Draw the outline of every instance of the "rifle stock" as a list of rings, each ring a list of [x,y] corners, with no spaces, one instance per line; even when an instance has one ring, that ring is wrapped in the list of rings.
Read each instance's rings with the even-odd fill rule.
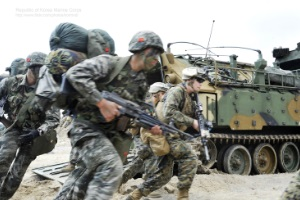
[[[126,100],[114,93],[111,93],[107,91],[102,91],[101,93],[103,98],[110,101],[114,102],[122,107],[120,110],[121,115],[125,115],[131,118],[133,118],[138,125],[148,129],[156,125],[160,126],[161,130],[165,133],[180,134],[178,135],[186,136],[190,138],[194,138],[194,136],[190,134],[184,132],[180,130],[173,126],[164,123],[160,121],[152,116],[148,114],[137,104],[128,100]]]

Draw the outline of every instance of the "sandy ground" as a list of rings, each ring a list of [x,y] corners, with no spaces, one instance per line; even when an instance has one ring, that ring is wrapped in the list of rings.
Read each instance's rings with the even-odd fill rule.
[[[296,173],[287,173],[268,175],[245,176],[214,173],[209,175],[196,175],[190,193],[190,200],[271,200],[278,199],[294,175]],[[22,182],[20,187],[11,200],[49,200],[54,198],[59,191],[61,184],[57,181],[46,179],[32,172],[32,169],[45,166],[66,162],[68,161],[70,149],[70,143],[65,134],[60,134],[58,137],[58,142],[55,148],[52,152],[40,156],[33,162],[31,164]],[[176,190],[177,177],[175,175],[168,184],[156,192],[161,197],[151,198],[142,198],[145,199],[171,200],[176,199],[177,188]],[[127,193],[131,191],[138,184],[142,182],[142,179],[132,179],[122,187],[121,193],[115,193],[113,200],[120,200],[125,198]]]

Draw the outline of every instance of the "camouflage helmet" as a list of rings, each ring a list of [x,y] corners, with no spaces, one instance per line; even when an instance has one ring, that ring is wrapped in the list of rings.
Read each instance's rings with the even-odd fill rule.
[[[182,78],[183,80],[187,80],[193,78],[199,78],[203,80],[204,81],[206,76],[205,73],[206,72],[202,69],[197,67],[188,67],[182,70]]]
[[[151,31],[140,31],[134,35],[129,44],[129,51],[133,53],[143,50],[149,47],[152,47],[157,48],[162,54],[164,51],[163,44],[161,38],[155,33]]]
[[[44,65],[45,57],[46,59],[46,54],[41,52],[34,52],[30,54],[29,54],[26,59],[25,66],[27,68],[29,68],[33,66],[40,66]]]
[[[153,94],[161,91],[164,92],[166,92],[169,88],[170,87],[166,84],[162,82],[156,82],[152,84],[149,89],[149,93]]]

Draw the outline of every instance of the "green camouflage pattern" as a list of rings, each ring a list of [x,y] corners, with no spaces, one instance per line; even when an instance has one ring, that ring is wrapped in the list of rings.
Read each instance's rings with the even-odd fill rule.
[[[46,112],[37,104],[33,106],[29,106],[34,95],[35,87],[26,85],[26,75],[18,75],[16,76],[10,77],[1,82],[0,91],[0,96],[7,96],[8,111],[7,109],[8,120],[12,122],[19,120],[14,124],[13,128],[6,129],[0,138],[0,180],[2,184],[1,189],[0,199],[8,199],[13,196],[13,195],[18,188],[29,165],[37,156],[50,151],[53,149],[56,143],[56,133],[54,130],[59,122],[59,110],[54,108]],[[21,134],[25,134],[32,130],[40,128],[45,134],[37,138],[31,143],[20,146],[18,138]],[[19,148],[19,152],[17,155],[16,153]]]
[[[197,157],[192,149],[190,144],[180,138],[179,138],[167,133],[166,136],[168,142],[170,146],[170,153],[164,156],[157,157],[157,156],[151,158],[150,164],[146,170],[147,174],[145,181],[141,184],[138,187],[141,192],[144,196],[148,196],[152,192],[160,188],[169,182],[173,175],[173,168],[175,161],[178,165],[178,178],[177,189],[189,189],[191,186],[195,175],[197,171]],[[168,93],[172,88],[168,90],[163,101],[164,105],[161,107],[162,102],[159,102],[156,107],[156,112],[160,120],[165,121],[167,119],[162,119],[164,107],[168,102],[175,98],[172,95],[180,93],[181,98],[180,100],[184,102],[190,102],[184,99],[185,97],[183,90],[180,86],[175,87],[179,93],[174,92]],[[177,105],[177,109],[171,110],[174,112],[181,113],[181,117],[182,116],[189,113],[188,109],[184,109],[180,112]],[[186,123],[181,123],[186,126],[190,126],[190,124]],[[180,101],[178,104],[180,105]],[[128,198],[130,198],[130,194]],[[167,104],[170,105],[171,103]]]
[[[134,35],[129,44],[129,51],[133,53],[139,51],[143,50],[149,47],[154,47],[158,49],[162,54],[164,51],[163,44],[161,38],[155,33],[151,31],[140,31]]]
[[[74,119],[73,123],[74,127],[70,130],[71,136],[77,134],[90,133],[90,135],[95,135],[76,145],[78,149],[78,157],[81,158],[77,165],[76,169],[73,170],[65,182],[61,190],[56,197],[55,200],[91,199],[110,199],[120,183],[122,174],[122,162],[116,150],[107,137],[100,129],[93,126],[89,121]]]
[[[105,31],[101,29],[91,29],[93,30],[88,30],[88,35],[87,54],[88,58],[90,58],[103,54],[109,54],[114,55],[115,53],[115,44],[113,38]]]
[[[229,58],[229,62],[218,59],[215,55],[203,58],[197,54],[177,55],[173,55],[168,47],[168,52],[161,54],[161,64],[163,67],[163,81],[173,84],[179,84],[183,82],[182,71],[191,65],[205,71],[206,79],[202,84],[198,97],[202,105],[204,118],[213,125],[209,130],[212,143],[212,149],[209,150],[212,157],[217,161],[218,169],[228,173],[250,173],[249,170],[238,170],[243,165],[247,163],[253,163],[251,171],[260,174],[274,173],[274,171],[289,172],[294,172],[299,169],[300,158],[298,153],[300,137],[299,133],[300,117],[299,112],[300,108],[299,81],[299,66],[293,61],[298,55],[297,51],[293,51],[293,59],[288,61],[280,57],[281,61],[297,70],[287,72],[274,65],[269,67],[259,51],[259,57],[253,64],[237,61],[237,56],[232,54]],[[229,163],[233,162],[234,157],[228,157],[224,158],[224,153],[229,153],[231,145],[240,145],[246,148],[247,154],[249,153],[250,158],[242,157],[244,161],[233,171]],[[256,156],[254,152],[248,151],[266,144],[270,145],[269,153],[272,159],[268,159],[263,168],[257,163],[264,162],[264,158]],[[282,149],[291,158],[289,162],[281,155],[273,152],[279,152],[281,147],[286,149]],[[200,149],[200,154],[199,159],[204,159],[203,150]],[[211,159],[209,166],[213,166],[216,163]],[[277,82],[271,77],[278,76]],[[265,146],[263,150],[268,149]],[[177,119],[181,117],[173,117]]]
[[[300,171],[298,171],[293,179],[289,184],[280,198],[280,200],[295,200],[300,199]]]
[[[33,66],[41,66],[45,64],[45,62],[46,54],[41,52],[34,52],[27,56],[27,58],[25,60],[25,67],[28,68],[32,67]]]
[[[115,78],[108,84],[102,84],[108,79],[106,79],[113,71],[117,64],[110,59],[118,60],[118,57],[116,57],[101,55],[84,61],[76,65],[76,68],[70,68],[67,72],[67,77],[69,81],[80,94],[80,95],[86,97],[83,99],[79,99],[75,109],[77,114],[77,118],[91,121],[93,123],[102,125],[103,129],[112,130],[116,125],[116,121],[106,123],[98,108],[94,105],[102,99],[100,91],[105,90],[111,92],[115,92],[123,98],[136,102],[143,102],[148,88],[148,86],[144,72],[135,72],[131,70],[130,66],[126,64]],[[85,135],[72,135],[72,143],[73,145]]]
[[[67,49],[58,49],[54,51],[51,51],[47,56],[45,60],[45,65],[48,67],[49,71],[50,74],[54,74],[56,75],[65,73],[68,69],[86,59],[87,58],[86,54]]]
[[[181,129],[186,129],[183,127],[191,127],[195,118],[195,112],[196,108],[195,105],[192,100],[190,95],[186,93],[184,84],[180,84],[176,86],[169,89],[166,95],[166,99],[163,108],[163,114],[167,121],[168,122],[172,119],[173,119],[176,126]]]
[[[144,101],[148,86],[144,72],[136,72],[132,71],[128,61],[130,57],[123,58],[106,55],[100,55],[83,61],[67,71],[66,76],[69,81],[82,97],[76,99],[79,101],[74,109],[77,117],[73,122],[73,127],[70,132],[70,136],[72,148],[78,148],[80,161],[77,168],[70,175],[61,190],[56,199],[110,199],[120,184],[122,177],[122,162],[119,155],[123,155],[128,152],[130,145],[129,143],[124,144],[124,140],[128,140],[129,136],[122,132],[116,130],[117,120],[107,123],[96,105],[102,98],[101,91],[106,90],[110,92],[115,92],[123,98],[139,103]]]

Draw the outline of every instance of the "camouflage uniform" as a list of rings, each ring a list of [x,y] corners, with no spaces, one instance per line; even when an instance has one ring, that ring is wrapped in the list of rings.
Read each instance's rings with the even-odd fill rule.
[[[50,151],[53,149],[56,143],[56,133],[54,130],[58,124],[59,120],[59,110],[55,109],[50,110],[47,113],[41,112],[41,108],[37,105],[28,110],[26,107],[31,101],[31,99],[34,95],[35,86],[28,86],[26,82],[26,75],[19,75],[10,77],[1,82],[0,91],[0,96],[7,96],[8,112],[8,119],[15,124],[7,129],[0,139],[0,180],[2,181],[0,199],[10,199],[18,188],[27,169],[30,164],[37,156]],[[37,129],[44,133],[44,135],[27,144],[19,144],[19,136]],[[27,110],[21,117],[17,115],[24,106]]]
[[[143,167],[144,169],[144,173],[143,178],[145,179],[150,175],[153,170],[153,168],[156,164],[156,157],[153,153],[149,146],[143,144],[139,136],[135,136],[134,140],[136,145],[137,153],[136,157],[129,163],[125,166],[124,167],[124,172],[123,172],[121,184],[125,183],[129,180],[133,178],[140,172],[142,172]]]
[[[177,185],[178,189],[188,189],[191,185],[197,169],[197,158],[190,146],[184,140],[180,139],[178,135],[167,134],[166,136],[170,146],[170,153],[164,156],[156,157],[156,168],[152,168],[151,175],[145,180],[146,181],[137,187],[144,196],[148,196],[152,192],[160,188],[169,182],[173,175],[173,168],[174,162],[178,162],[178,177],[179,181]],[[172,116],[178,126],[179,123],[181,126],[192,126],[193,120],[191,117],[194,115],[194,109],[192,106],[191,99],[187,93],[183,90],[181,86],[177,86],[170,89],[169,90],[165,97],[164,102],[159,102],[156,109],[158,117],[161,121],[167,122],[167,119],[163,115],[163,110],[169,118],[170,112],[176,116]],[[135,199],[129,196],[128,199]]]
[[[300,171],[298,171],[296,175],[285,190],[280,199],[283,200],[296,200],[300,199]]]
[[[122,163],[116,150],[113,145],[118,147],[123,144],[123,140],[131,139],[131,137],[122,132],[116,130],[117,120],[107,123],[95,105],[102,97],[99,91],[104,90],[117,93],[122,97],[129,100],[137,102],[144,101],[148,85],[147,86],[144,72],[133,72],[128,62],[131,57],[124,57],[126,58],[107,56],[102,55],[82,62],[67,71],[67,78],[78,91],[81,95],[87,97],[84,99],[79,99],[75,109],[77,117],[73,122],[73,127],[70,133],[72,147],[79,148],[79,157],[82,158],[75,170],[71,174],[56,199],[72,199],[80,197],[103,199],[110,199],[120,182],[122,171]],[[110,81],[109,85],[105,84],[108,77],[112,77],[112,73],[117,75]],[[120,149],[119,155],[129,150],[129,144],[124,149]],[[81,176],[80,171],[85,171]],[[98,186],[97,190],[93,189]],[[85,185],[88,187],[81,187]]]

